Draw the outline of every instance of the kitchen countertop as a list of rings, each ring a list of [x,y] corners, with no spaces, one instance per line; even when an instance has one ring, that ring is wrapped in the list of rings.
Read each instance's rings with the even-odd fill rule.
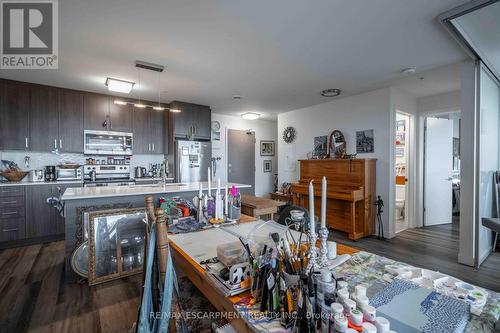
[[[12,182],[6,181],[4,182],[0,182],[0,187],[9,186],[23,186],[44,185],[48,185],[69,184],[79,184],[83,185],[83,181],[81,180],[75,180],[69,181],[71,180],[63,181],[65,180],[59,181],[53,181],[49,182],[41,181],[36,182],[23,180],[24,181],[16,182]]]
[[[195,182],[191,183],[170,183],[158,185],[142,185],[120,186],[96,187],[72,188],[67,188],[62,197],[63,201],[83,199],[88,199],[112,197],[125,196],[131,196],[152,194],[192,192],[196,192],[199,190],[200,182]],[[230,188],[234,185],[238,188],[251,188],[251,185],[232,183],[228,183],[228,187]],[[206,192],[208,183],[206,182],[201,182],[204,191]],[[212,184],[212,193],[215,193],[216,187]],[[225,183],[221,183],[222,191],[224,191]]]

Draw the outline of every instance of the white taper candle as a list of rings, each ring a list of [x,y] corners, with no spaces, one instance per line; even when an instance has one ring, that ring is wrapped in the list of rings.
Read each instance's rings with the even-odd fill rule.
[[[310,227],[311,233],[315,233],[314,208],[314,191],[313,180],[311,180],[309,186],[309,207],[310,223]]]
[[[325,175],[322,180],[322,187],[321,206],[321,228],[326,228],[326,207],[327,187],[327,183]]]
[[[208,171],[208,179],[207,177],[208,185],[208,197],[212,196],[211,195],[211,169],[209,166]]]

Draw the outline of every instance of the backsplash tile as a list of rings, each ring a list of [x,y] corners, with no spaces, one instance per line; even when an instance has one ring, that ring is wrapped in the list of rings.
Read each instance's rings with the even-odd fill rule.
[[[83,154],[73,153],[62,153],[58,155],[56,154],[45,152],[6,151],[0,151],[0,159],[9,160],[13,161],[19,165],[21,169],[26,170],[42,169],[47,165],[57,165],[63,162],[71,162],[81,164],[85,164],[85,157]],[[140,154],[131,156],[130,167],[132,175],[135,167],[139,166],[149,168],[149,164],[157,164],[162,163],[164,159],[164,155]],[[27,168],[24,163],[25,156],[30,156],[30,164]],[[169,166],[171,169],[174,161],[169,161]]]

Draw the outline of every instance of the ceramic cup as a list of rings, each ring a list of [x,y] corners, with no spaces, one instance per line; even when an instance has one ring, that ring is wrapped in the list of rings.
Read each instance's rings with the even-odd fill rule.
[[[348,326],[348,322],[347,318],[343,317],[335,318],[334,323],[334,327],[337,332],[341,332],[343,333],[347,331]]]
[[[375,325],[378,333],[387,333],[390,329],[390,323],[386,318],[382,317],[376,317],[375,321]]]
[[[342,289],[346,289],[347,291],[348,283],[345,281],[342,280],[337,282],[337,287],[339,290]]]
[[[369,305],[364,308],[363,309],[364,320],[372,322],[375,321],[376,317],[376,311],[375,307]]]
[[[362,325],[362,333],[377,333],[377,329],[373,324],[366,322],[365,321]]]
[[[356,285],[355,288],[355,292],[356,298],[358,298],[362,296],[365,296],[366,298],[366,287],[363,285]]]
[[[357,326],[358,326],[362,325],[363,321],[363,313],[360,311],[356,309],[354,309],[350,311],[350,319],[353,324]]]
[[[356,309],[356,304],[353,300],[349,299],[346,299],[344,302],[344,310],[348,315],[352,310]]]
[[[331,306],[332,315],[336,317],[339,316],[343,315],[344,309],[343,305],[339,303],[335,302],[336,303],[332,303]]]
[[[363,309],[367,306],[369,305],[369,299],[365,296],[357,296],[356,299],[356,301],[358,308]]]
[[[327,255],[328,259],[332,260],[336,258],[337,256],[337,243],[333,241],[327,241]]]

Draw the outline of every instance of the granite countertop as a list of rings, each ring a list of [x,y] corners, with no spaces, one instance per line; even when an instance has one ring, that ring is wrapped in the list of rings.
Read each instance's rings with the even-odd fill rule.
[[[0,187],[9,186],[26,186],[43,185],[47,185],[68,184],[79,184],[83,185],[83,181],[81,180],[71,180],[63,181],[65,180],[57,181],[50,181],[52,182],[41,181],[35,182],[31,181],[23,180],[19,182],[11,182],[7,181],[3,182],[0,182]]]
[[[141,185],[119,186],[95,187],[71,188],[66,189],[62,197],[63,201],[71,200],[99,198],[123,196],[129,196],[153,194],[192,192],[196,192],[199,190],[200,182],[193,182],[191,183],[171,183],[156,185]],[[250,188],[251,185],[232,183],[227,183],[228,187],[236,186],[238,188]],[[203,190],[207,191],[207,182],[201,182]],[[212,193],[215,193],[216,188],[212,182]],[[226,184],[222,182],[221,186],[223,191]]]

